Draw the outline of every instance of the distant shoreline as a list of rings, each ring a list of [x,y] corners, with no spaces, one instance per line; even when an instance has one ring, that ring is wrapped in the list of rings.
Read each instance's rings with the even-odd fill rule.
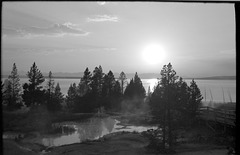
[[[201,80],[236,80],[236,77],[232,76],[228,77],[210,77],[196,78],[182,78],[184,79],[188,79]]]
[[[191,78],[184,78],[182,79],[189,80],[193,80],[191,79],[198,80],[236,80],[236,76],[213,76],[211,77],[207,77]],[[58,76],[53,76],[53,79],[79,79],[80,81],[81,77],[78,77],[74,76],[72,77],[68,76],[70,77]],[[143,77],[145,78],[140,78],[143,79],[157,79],[157,77]],[[6,78],[10,75],[1,75],[1,78]],[[23,78],[29,78],[26,76],[21,75],[18,77]],[[47,78],[46,75],[45,78]],[[127,78],[130,79],[132,78]]]

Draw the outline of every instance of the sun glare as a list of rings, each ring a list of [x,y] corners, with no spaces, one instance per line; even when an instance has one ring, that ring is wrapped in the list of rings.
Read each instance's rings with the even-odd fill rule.
[[[165,56],[166,58],[165,53],[163,49],[160,45],[156,44],[153,44],[146,46],[143,50],[142,54],[143,58],[148,64],[152,64],[152,65],[161,63],[165,58]]]

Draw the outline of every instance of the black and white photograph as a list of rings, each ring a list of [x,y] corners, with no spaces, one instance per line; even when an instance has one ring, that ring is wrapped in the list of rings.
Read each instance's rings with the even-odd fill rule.
[[[236,16],[240,16],[236,11],[237,4],[229,1],[225,2],[146,1],[2,1],[1,28],[1,67],[2,123],[2,155],[94,155],[164,155],[168,154],[185,155],[237,155],[236,134],[236,63],[237,59],[236,36]]]

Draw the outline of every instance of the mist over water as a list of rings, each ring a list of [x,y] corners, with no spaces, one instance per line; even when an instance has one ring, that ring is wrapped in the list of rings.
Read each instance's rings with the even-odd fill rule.
[[[93,117],[89,119],[88,119],[83,122],[64,122],[60,123],[59,127],[60,127],[62,132],[59,134],[44,136],[42,138],[40,143],[44,145],[45,146],[58,146],[82,142],[88,140],[95,140],[108,134],[113,133],[125,131],[128,132],[134,132],[132,131],[141,132],[146,131],[149,129],[155,129],[158,127],[154,126],[135,126],[131,125],[125,126],[121,125],[119,121],[110,117],[102,118],[97,117]],[[73,127],[75,131],[68,132],[70,131],[65,131],[64,132],[63,127]]]

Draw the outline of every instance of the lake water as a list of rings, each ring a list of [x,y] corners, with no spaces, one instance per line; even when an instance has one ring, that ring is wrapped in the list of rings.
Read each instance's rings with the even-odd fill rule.
[[[201,92],[203,97],[204,97],[203,101],[210,102],[208,101],[221,102],[230,102],[232,99],[232,102],[236,102],[236,80],[195,80],[195,81],[200,89]],[[59,82],[61,88],[61,92],[65,95],[67,95],[67,92],[69,87],[71,83],[76,83],[78,86],[78,84],[80,81],[80,79],[54,79],[55,83]],[[148,90],[149,85],[152,92],[153,88],[157,83],[157,79],[141,79],[146,92],[148,91]],[[23,84],[23,83],[28,82],[28,79],[26,78],[21,78],[20,82]],[[184,81],[186,81],[189,86],[191,81],[192,80],[188,79]],[[45,86],[47,81],[46,79],[45,82],[44,81],[43,86]],[[4,81],[4,78],[1,79]]]
[[[112,133],[121,132],[125,131],[126,132],[141,132],[146,131],[150,129],[157,129],[157,126],[144,126],[124,125],[120,124],[120,123],[121,122],[114,118],[110,117],[93,117],[83,121],[61,122],[52,124],[52,130],[54,130],[54,133],[46,135],[40,135],[40,133],[37,137],[31,138],[24,138],[23,141],[25,142],[36,143],[49,147],[55,146],[59,146],[83,142],[87,140],[94,140],[98,139],[103,136]],[[13,139],[19,134],[15,133],[4,133],[3,135],[3,139]]]
[[[125,126],[121,125],[119,121],[110,117],[101,118],[99,117],[95,117],[88,119],[83,122],[61,122],[60,125],[58,124],[53,124],[53,128],[55,126],[59,126],[62,132],[61,133],[61,134],[52,135],[41,138],[41,141],[43,145],[51,147],[52,146],[59,146],[68,144],[79,143],[88,140],[95,140],[108,134],[113,133],[125,131],[128,132],[134,132],[132,131],[141,132],[146,131],[150,129],[157,129],[157,127],[153,126],[135,126],[129,125]],[[72,128],[75,129],[70,132],[68,128]]]

